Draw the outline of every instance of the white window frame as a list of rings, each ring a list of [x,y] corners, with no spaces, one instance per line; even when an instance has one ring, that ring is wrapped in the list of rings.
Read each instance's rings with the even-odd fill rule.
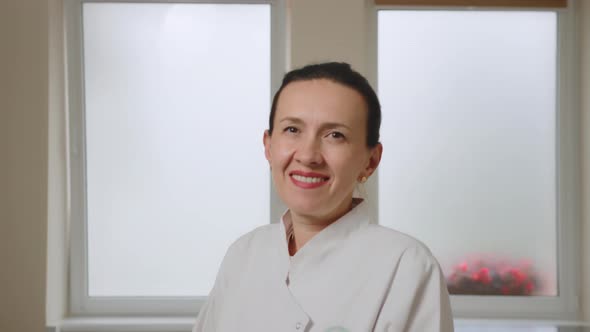
[[[548,11],[557,13],[557,120],[556,136],[557,174],[557,214],[556,219],[558,296],[468,296],[452,295],[451,300],[454,317],[461,319],[521,319],[544,320],[578,320],[580,316],[580,300],[581,286],[580,273],[581,251],[579,234],[581,226],[580,161],[579,157],[581,133],[578,124],[580,123],[579,86],[577,22],[576,10],[578,6],[577,0],[570,0],[567,8],[470,7],[440,6],[374,6],[368,10],[370,26],[368,30],[370,44],[371,74],[372,82],[377,88],[378,58],[378,12],[382,10],[427,10],[464,11],[476,10],[489,11]]]
[[[579,319],[580,267],[581,258],[579,233],[580,227],[580,137],[579,76],[579,65],[577,47],[576,11],[579,0],[569,0],[568,8],[562,9],[494,8],[474,8],[478,10],[547,10],[557,12],[558,16],[558,110],[557,147],[558,211],[557,234],[558,283],[559,297],[514,298],[487,296],[451,296],[455,318],[485,318],[551,320],[575,320]],[[142,331],[175,331],[186,330],[192,319],[173,319],[179,316],[195,317],[204,298],[141,298],[106,298],[97,301],[88,297],[86,254],[84,214],[83,178],[84,164],[83,137],[83,77],[81,4],[85,2],[112,2],[167,3],[176,1],[158,0],[115,0],[107,1],[63,0],[65,17],[69,126],[69,158],[70,188],[68,205],[70,210],[69,304],[68,309],[70,317],[83,316],[120,316],[169,317],[169,320],[130,320],[123,318],[107,322],[97,319],[93,322],[70,319],[60,327],[60,331],[107,331],[111,330]],[[271,85],[274,92],[278,87],[289,59],[285,0],[208,0],[177,0],[177,2],[204,3],[271,3]],[[377,11],[390,9],[399,10],[470,10],[474,7],[420,7],[367,5],[368,26],[367,31],[367,66],[373,86],[377,88]],[[276,222],[284,207],[271,188],[271,221]],[[372,206],[377,204],[377,181],[371,179],[368,188]],[[377,207],[372,207],[372,214],[376,215]]]
[[[206,296],[196,297],[88,297],[88,263],[85,175],[84,91],[82,7],[84,3],[110,2],[157,3],[196,3],[219,4],[269,4],[271,8],[270,20],[271,38],[271,87],[270,96],[278,89],[286,67],[286,47],[285,0],[136,0],[64,0],[65,35],[68,109],[70,191],[69,198],[70,215],[69,300],[69,313],[73,316],[146,316],[150,317],[195,316],[206,300]],[[111,321],[110,325],[101,320],[94,324],[73,319],[63,326],[61,330],[85,330],[84,326],[102,326],[101,330],[117,329],[122,326],[127,330],[132,326],[153,326],[158,323],[158,329],[174,330],[179,326],[187,326],[187,321],[179,321],[160,320],[156,322]],[[272,190],[269,205],[272,220],[275,220],[281,209],[275,194]]]

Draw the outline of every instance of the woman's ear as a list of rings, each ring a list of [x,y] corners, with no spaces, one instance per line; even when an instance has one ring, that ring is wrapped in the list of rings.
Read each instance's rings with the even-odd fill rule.
[[[263,140],[265,155],[265,157],[269,163],[270,165],[271,158],[270,147],[270,143],[271,137],[268,129],[264,131]]]
[[[383,150],[383,147],[381,143],[377,143],[377,145],[371,149],[369,160],[366,168],[365,169],[365,175],[367,178],[371,176],[377,168],[380,162]]]

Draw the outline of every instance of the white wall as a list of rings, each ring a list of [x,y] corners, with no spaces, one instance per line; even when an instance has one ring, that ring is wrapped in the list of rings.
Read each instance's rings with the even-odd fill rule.
[[[45,324],[45,288],[47,205],[47,150],[48,44],[47,29],[48,9],[46,1],[30,0],[2,0],[0,4],[0,286],[0,331],[43,331]]]

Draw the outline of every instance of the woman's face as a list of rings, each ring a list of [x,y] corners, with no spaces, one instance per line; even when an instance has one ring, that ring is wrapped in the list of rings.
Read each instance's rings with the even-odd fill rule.
[[[267,131],[264,136],[265,154],[270,164],[274,183],[279,195],[292,212],[318,222],[334,220],[347,212],[350,206],[353,191],[358,180],[364,176],[369,177],[378,165],[382,149],[380,144],[373,148],[368,148],[366,144],[367,107],[363,97],[353,89],[326,79],[291,82],[282,90],[277,105],[272,136]]]

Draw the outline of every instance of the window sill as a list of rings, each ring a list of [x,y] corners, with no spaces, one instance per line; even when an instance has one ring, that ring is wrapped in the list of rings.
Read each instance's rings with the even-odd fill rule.
[[[190,332],[195,321],[195,317],[77,317],[64,319],[56,329],[48,328],[48,331],[61,332]],[[455,319],[455,327],[459,329],[477,328],[484,327],[509,328],[519,328],[519,332],[523,328],[554,327],[566,328],[564,331],[571,331],[567,328],[587,327],[590,327],[590,322],[574,321],[534,320],[504,320],[482,319]]]
[[[455,319],[455,332],[487,332],[491,331],[506,332],[590,332],[590,325],[588,322],[576,321],[554,320],[517,320],[519,319],[509,320],[479,319]]]
[[[195,322],[195,317],[76,317],[63,319],[60,325],[55,331],[58,332],[149,332],[190,332]]]

